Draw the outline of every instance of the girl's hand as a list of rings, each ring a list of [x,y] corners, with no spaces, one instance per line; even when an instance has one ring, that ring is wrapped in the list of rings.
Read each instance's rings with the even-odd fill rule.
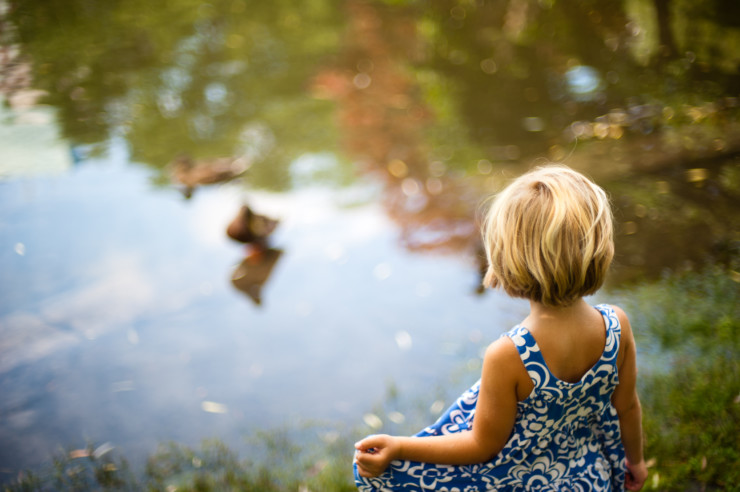
[[[371,435],[360,441],[355,444],[356,451],[354,460],[357,465],[359,475],[363,477],[374,477],[382,474],[389,465],[391,461],[397,459],[400,453],[400,444],[398,439],[392,436],[386,435]]]
[[[639,463],[632,464],[628,461],[626,462],[627,470],[625,482],[625,489],[632,491],[639,491],[642,487],[648,475],[647,467],[643,459]]]

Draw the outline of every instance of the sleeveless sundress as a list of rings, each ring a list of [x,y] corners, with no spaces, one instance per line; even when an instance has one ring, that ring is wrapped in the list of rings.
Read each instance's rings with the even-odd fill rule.
[[[428,490],[470,492],[489,490],[522,491],[618,491],[624,490],[625,460],[617,414],[610,400],[618,382],[617,357],[619,350],[621,327],[614,310],[606,305],[597,305],[606,326],[606,344],[600,360],[576,383],[569,383],[558,379],[550,372],[533,337],[524,326],[518,325],[502,336],[509,336],[514,343],[535,387],[526,399],[518,403],[517,417],[511,435],[501,452],[489,462],[470,465],[441,465],[408,461],[393,461],[383,475],[371,478],[360,477],[354,464],[355,483],[360,491],[413,491]],[[467,391],[432,425],[419,432],[417,436],[448,434],[472,429],[480,384],[479,380]]]

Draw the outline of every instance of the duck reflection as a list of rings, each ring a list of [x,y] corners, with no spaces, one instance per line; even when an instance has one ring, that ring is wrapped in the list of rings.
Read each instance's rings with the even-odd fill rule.
[[[229,224],[225,232],[231,239],[247,244],[247,251],[245,257],[232,274],[232,284],[238,289],[243,292],[259,307],[262,303],[262,288],[269,278],[284,250],[268,246],[268,239],[279,223],[279,221],[256,213],[247,205],[243,205],[236,216]]]
[[[284,251],[276,248],[256,248],[251,250],[232,274],[232,284],[238,289],[243,292],[259,307],[262,303],[262,288],[269,278],[276,264]]]

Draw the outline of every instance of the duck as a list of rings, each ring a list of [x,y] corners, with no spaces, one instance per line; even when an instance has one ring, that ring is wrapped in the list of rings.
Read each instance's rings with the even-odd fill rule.
[[[226,232],[227,236],[236,241],[257,246],[264,246],[268,237],[275,229],[280,221],[255,213],[248,205],[242,205],[237,214],[227,227]]]
[[[187,154],[179,154],[169,165],[172,180],[184,186],[183,193],[189,199],[198,186],[213,184],[231,180],[243,174],[250,166],[250,162],[244,157],[229,157],[195,160]]]

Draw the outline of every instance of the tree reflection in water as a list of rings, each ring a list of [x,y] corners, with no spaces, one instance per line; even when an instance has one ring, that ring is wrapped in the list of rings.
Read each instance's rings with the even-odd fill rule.
[[[160,169],[183,152],[205,162],[241,155],[251,163],[249,186],[282,189],[288,186],[289,164],[302,154],[328,150],[344,155],[341,173],[365,175],[384,184],[386,211],[401,226],[403,243],[411,250],[443,250],[475,254],[477,233],[474,218],[477,204],[506,178],[544,160],[563,160],[607,186],[618,207],[621,278],[654,274],[689,263],[726,259],[736,248],[738,181],[736,160],[739,147],[738,106],[740,35],[734,22],[740,8],[728,2],[636,2],[624,0],[565,2],[360,1],[272,2],[220,1],[206,4],[193,0],[139,7],[134,3],[111,4],[85,0],[37,3],[10,0],[4,25],[15,27],[9,37],[20,52],[19,63],[33,67],[33,87],[47,92],[44,102],[58,108],[63,133],[74,144],[102,145],[112,134],[125,133],[134,159]]]
[[[636,16],[634,4],[616,2],[585,2],[577,8],[571,3],[483,2],[471,5],[437,1],[430,9],[388,7],[361,1],[347,3],[348,23],[342,68],[322,71],[314,81],[314,91],[336,101],[345,150],[361,164],[360,169],[384,183],[386,212],[401,226],[403,243],[411,250],[444,250],[476,254],[478,250],[475,211],[483,196],[498,188],[504,179],[546,159],[562,161],[593,176],[611,192],[619,213],[617,281],[655,275],[666,269],[713,261],[726,261],[737,252],[735,233],[738,201],[737,160],[740,149],[737,90],[737,34],[724,44],[713,38],[692,38],[696,52],[718,51],[726,57],[715,59],[716,65],[697,59],[694,50],[678,57],[673,37],[665,33],[667,11],[663,2],[655,2],[661,41],[671,46],[649,46],[635,38],[653,19]],[[719,19],[713,24],[711,9],[701,11],[702,21],[722,31]],[[674,13],[685,18],[697,12],[683,4]]]
[[[383,183],[384,194],[383,203],[388,214],[401,227],[401,242],[411,250],[436,250],[459,251],[469,249],[478,234],[473,222],[475,204],[479,197],[464,180],[447,170],[447,166],[434,149],[429,148],[426,135],[433,128],[435,116],[408,64],[421,57],[422,41],[416,33],[412,12],[397,12],[357,1],[347,3],[348,25],[344,55],[345,60],[340,67],[320,72],[314,82],[313,91],[336,100],[342,145],[357,164],[359,171]]]

